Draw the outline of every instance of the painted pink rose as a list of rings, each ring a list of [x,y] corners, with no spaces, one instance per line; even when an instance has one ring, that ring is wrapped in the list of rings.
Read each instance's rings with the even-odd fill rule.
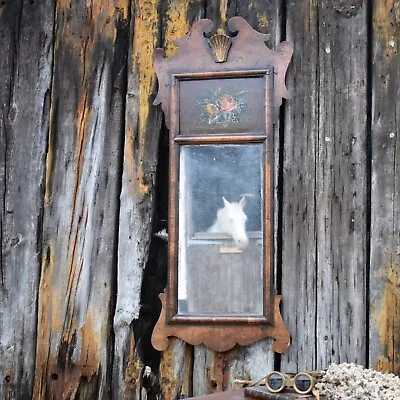
[[[229,95],[221,95],[219,99],[219,104],[221,108],[223,111],[230,112],[236,109],[238,105],[238,103],[236,99],[233,96]]]

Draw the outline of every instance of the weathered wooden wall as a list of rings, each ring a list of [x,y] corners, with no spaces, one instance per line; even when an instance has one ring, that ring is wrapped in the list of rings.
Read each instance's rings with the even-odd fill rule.
[[[0,0],[0,237],[0,397],[6,399],[107,399],[153,398],[158,394],[170,399],[213,392],[233,387],[235,378],[259,379],[274,367],[286,370],[325,368],[332,362],[353,362],[400,374],[400,2],[396,0],[270,0],[266,1],[222,0],[95,0]],[[272,33],[271,48],[284,39],[294,42],[294,53],[286,81],[293,98],[284,103],[275,131],[276,210],[276,286],[283,294],[282,314],[292,335],[293,345],[282,357],[272,353],[270,339],[220,354],[175,339],[162,355],[150,346],[150,335],[160,309],[157,296],[166,283],[166,244],[152,234],[166,225],[167,135],[160,108],[152,106],[157,83],[151,59],[155,47],[165,47],[168,56],[175,52],[173,40],[185,34],[196,19],[207,17],[224,27],[229,17],[242,15],[256,30]]]

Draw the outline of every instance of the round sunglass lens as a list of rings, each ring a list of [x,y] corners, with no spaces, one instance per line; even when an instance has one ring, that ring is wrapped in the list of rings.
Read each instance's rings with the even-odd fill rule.
[[[283,377],[275,372],[268,377],[268,384],[271,390],[278,390],[282,388],[283,386]]]
[[[295,380],[295,384],[298,390],[302,392],[305,392],[311,389],[311,387],[312,383],[310,378],[308,376],[304,375],[298,375]]]

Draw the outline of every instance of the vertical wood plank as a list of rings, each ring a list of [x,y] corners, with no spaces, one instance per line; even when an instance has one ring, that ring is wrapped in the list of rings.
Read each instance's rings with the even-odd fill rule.
[[[370,283],[370,345],[369,354],[370,366],[386,372],[400,373],[400,205],[400,76],[400,5],[398,1],[373,1],[373,17],[372,32],[373,36],[372,61],[373,102],[372,107],[372,167],[371,208],[371,260]]]
[[[32,395],[34,376],[36,338],[37,304],[42,246],[43,193],[45,170],[45,157],[47,142],[47,132],[49,121],[49,105],[52,73],[54,0],[48,0],[39,2],[14,1],[0,3],[0,35],[1,39],[0,56],[0,232],[1,239],[0,264],[0,395],[1,399],[29,399]]]
[[[316,166],[316,211],[317,263],[316,332],[317,368],[325,368],[332,362],[353,362],[363,365],[366,361],[366,238],[367,196],[366,159],[367,140],[366,127],[367,38],[366,3],[358,2],[322,1],[318,2],[319,36],[318,48],[319,54],[319,119]]]
[[[117,235],[118,198],[120,185],[120,162],[126,80],[126,61],[129,26],[128,0],[100,1],[90,3],[59,0],[56,7],[56,30],[53,86],[51,104],[51,117],[47,158],[43,250],[39,305],[36,375],[34,398],[72,399],[76,398],[105,399],[110,397],[111,371],[110,364],[112,344],[111,317],[115,287],[115,274]]]
[[[344,5],[340,2],[310,2],[304,5],[288,2],[288,36],[292,34],[295,47],[291,85],[294,85],[294,96],[302,100],[289,105],[289,113],[285,129],[283,267],[283,294],[287,293],[287,300],[284,304],[284,316],[290,320],[289,327],[293,337],[293,346],[282,359],[282,370],[323,368],[335,361],[365,362],[366,331],[365,326],[366,304],[366,197],[367,193],[366,172],[366,61],[367,57],[366,6],[360,3]],[[306,41],[295,44],[303,36]]]
[[[169,346],[162,354],[159,374],[160,384],[163,395],[166,400],[171,400],[175,399],[191,397],[193,393],[192,386],[192,380],[193,346],[189,345],[178,338],[170,338],[170,342]]]
[[[272,339],[264,339],[250,346],[235,348],[225,353],[212,352],[203,346],[196,346],[194,350],[193,383],[193,395],[197,396],[237,387],[234,379],[258,380],[272,370],[274,365],[274,353],[272,349]],[[244,17],[255,30],[265,33],[271,33],[271,38],[268,44],[273,49],[280,41],[281,31],[280,27],[281,9],[281,2],[277,0],[265,1],[254,1],[250,2],[221,0],[207,3],[206,17],[213,20],[217,28],[226,28],[226,23],[228,19],[236,15]],[[276,186],[274,194],[276,199],[277,192],[279,133],[278,126],[274,128],[275,144],[275,176]],[[277,229],[277,222],[274,227]]]
[[[117,284],[117,300],[114,318],[115,341],[113,373],[113,396],[120,398],[139,398],[142,390],[141,378],[145,366],[138,343],[140,339],[135,333],[133,322],[139,318],[141,303],[141,291],[144,269],[147,263],[152,230],[154,207],[154,192],[161,114],[159,110],[152,106],[156,87],[156,77],[153,67],[152,56],[155,48],[159,45],[160,27],[160,0],[137,0],[132,3],[131,34],[128,68],[128,89],[126,98],[125,129],[122,186],[120,201]]]
[[[291,347],[281,356],[281,371],[311,370],[315,368],[316,351],[315,346],[317,339],[315,330],[316,318],[317,287],[315,214],[316,210],[315,200],[316,182],[316,157],[318,136],[318,104],[319,98],[318,83],[318,23],[317,2],[312,0],[301,2],[293,0],[287,2],[287,11],[286,32],[287,40],[294,44],[294,52],[292,62],[288,70],[287,86],[292,98],[286,102],[287,110],[285,114],[283,149],[282,256],[282,270],[283,318],[292,337]]]

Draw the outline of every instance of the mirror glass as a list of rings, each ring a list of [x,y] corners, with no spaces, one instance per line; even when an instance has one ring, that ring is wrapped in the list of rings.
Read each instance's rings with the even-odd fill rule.
[[[188,315],[223,316],[235,315],[263,316],[263,198],[264,144],[260,143],[244,144],[186,145],[180,146],[179,185],[178,287],[178,314]]]

